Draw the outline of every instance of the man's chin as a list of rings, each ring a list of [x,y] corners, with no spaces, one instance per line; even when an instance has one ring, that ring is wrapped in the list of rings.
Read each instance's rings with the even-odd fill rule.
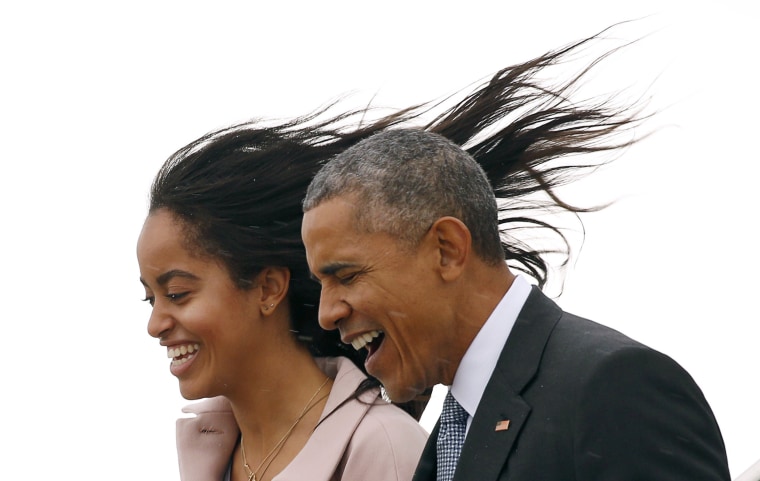
[[[419,390],[411,388],[400,388],[396,386],[387,386],[384,384],[381,385],[381,393],[384,400],[395,403],[403,403],[414,400],[424,390]]]

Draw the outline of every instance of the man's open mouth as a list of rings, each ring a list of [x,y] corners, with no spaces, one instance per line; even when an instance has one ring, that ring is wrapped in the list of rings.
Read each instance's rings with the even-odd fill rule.
[[[384,333],[378,330],[374,330],[356,337],[350,344],[358,351],[366,346],[369,355],[371,355],[380,345],[384,337]]]

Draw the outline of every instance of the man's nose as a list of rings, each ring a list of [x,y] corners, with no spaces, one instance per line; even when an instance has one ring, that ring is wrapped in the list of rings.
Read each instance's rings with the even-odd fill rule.
[[[351,310],[350,306],[333,291],[327,291],[323,288],[320,298],[320,302],[318,314],[319,325],[327,331],[337,329],[341,320],[348,317]]]

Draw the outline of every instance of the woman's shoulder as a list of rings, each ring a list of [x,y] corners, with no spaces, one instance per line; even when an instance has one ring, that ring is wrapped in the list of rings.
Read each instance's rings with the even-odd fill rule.
[[[208,413],[231,413],[232,411],[229,401],[224,396],[216,396],[218,397],[208,398],[187,405],[182,408],[182,412],[188,414],[194,414],[196,415]]]
[[[427,440],[428,434],[413,417],[396,406],[379,399],[372,405],[356,428],[347,447],[343,461],[343,479],[360,479],[369,481],[407,480],[411,479]]]
[[[357,428],[354,438],[362,438],[366,437],[372,439],[384,438],[390,444],[417,444],[424,445],[429,435],[414,418],[398,407],[382,400],[377,400],[370,408]]]
[[[181,410],[188,415],[178,419],[176,423],[176,435],[178,459],[181,480],[209,479],[221,479],[227,467],[238,438],[239,430],[228,400],[224,396],[206,399],[186,406]]]
[[[396,406],[383,400],[377,387],[369,388],[356,397],[356,388],[367,378],[348,358],[326,358],[319,361],[326,373],[335,379],[330,401],[321,424],[314,434],[321,441],[329,441],[329,447],[321,443],[315,443],[314,447],[319,446],[319,454],[325,462],[331,452],[340,455],[332,479],[374,481],[398,481],[411,479],[427,438],[427,433],[412,416]]]

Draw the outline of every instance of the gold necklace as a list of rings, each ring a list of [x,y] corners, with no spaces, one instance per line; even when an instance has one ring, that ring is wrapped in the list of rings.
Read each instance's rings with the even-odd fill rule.
[[[282,448],[285,442],[289,437],[297,425],[302,419],[316,403],[312,404],[313,401],[330,379],[328,376],[319,387],[306,404],[302,411],[284,435],[266,456],[262,460],[255,470],[251,470],[250,466],[247,462],[243,437],[241,433],[241,448],[243,464],[248,476],[248,481],[257,481],[256,472],[258,472],[267,460],[269,460],[261,474],[262,477],[269,466],[277,456]],[[321,398],[317,401],[321,401]]]

